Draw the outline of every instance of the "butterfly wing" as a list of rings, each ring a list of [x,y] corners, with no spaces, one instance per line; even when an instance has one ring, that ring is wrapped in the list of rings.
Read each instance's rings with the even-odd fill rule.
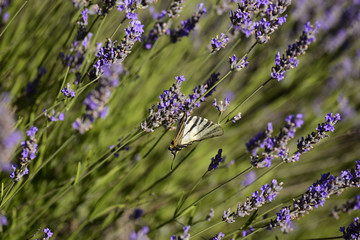
[[[207,119],[196,116],[190,116],[183,125],[183,136],[180,138],[181,140],[179,145],[188,145],[194,142],[199,141],[210,138],[223,135],[223,129],[218,125]]]

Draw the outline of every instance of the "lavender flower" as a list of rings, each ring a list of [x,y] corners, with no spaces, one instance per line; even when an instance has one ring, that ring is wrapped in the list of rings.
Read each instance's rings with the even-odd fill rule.
[[[55,122],[59,120],[62,121],[64,121],[65,114],[63,113],[55,113],[55,110],[53,110],[51,115],[48,115],[46,108],[43,112],[44,112],[44,116],[46,116],[50,122]]]
[[[331,174],[329,173],[321,175],[321,179],[312,184],[304,194],[299,198],[293,200],[293,207],[286,207],[282,209],[277,214],[277,219],[272,219],[269,225],[269,230],[280,225],[283,232],[288,232],[292,230],[292,225],[291,221],[305,215],[315,208],[313,207],[317,208],[324,205],[326,200],[332,195],[335,194],[340,195],[346,188],[353,187],[360,187],[360,160],[356,160],[356,169],[346,170],[341,172],[340,176],[329,175]]]
[[[20,181],[23,176],[28,174],[29,172],[28,168],[27,167],[23,167],[19,169],[17,169],[17,165],[15,164],[14,163],[11,167],[13,171],[10,174],[10,178],[15,180],[16,181]]]
[[[215,235],[216,236],[209,239],[210,240],[221,240],[225,235],[221,232],[219,232],[219,233]]]
[[[208,168],[208,171],[215,170],[217,169],[218,165],[222,162],[224,162],[224,158],[222,158],[222,149],[219,149],[217,155],[211,159],[211,162]]]
[[[289,150],[287,149],[287,145],[289,141],[293,138],[297,128],[301,127],[303,123],[303,118],[302,114],[297,114],[296,117],[292,115],[287,116],[285,120],[286,124],[281,130],[277,137],[272,137],[273,128],[272,123],[268,123],[268,128],[263,132],[258,133],[254,138],[249,141],[246,145],[248,151],[251,155],[251,164],[255,167],[270,167],[273,159],[280,157],[284,161],[288,161]],[[257,153],[259,148],[264,148],[260,155]]]
[[[333,132],[335,129],[334,125],[341,119],[339,113],[333,114],[334,113],[330,113],[325,116],[325,122],[318,125],[317,129],[316,127],[317,133],[313,132],[306,137],[303,137],[297,141],[297,149],[298,149],[294,155],[291,158],[287,159],[287,162],[291,162],[298,161],[300,156],[304,153],[307,152],[312,149],[314,145],[324,138],[329,137],[326,133],[330,131]]]
[[[252,197],[247,197],[247,199],[243,204],[239,203],[236,214],[235,212],[231,212],[229,208],[227,211],[224,211],[223,220],[224,221],[228,223],[233,223],[237,217],[244,217],[248,215],[253,211],[257,209],[266,203],[270,202],[275,199],[276,196],[282,188],[283,183],[282,182],[278,183],[277,179],[273,179],[271,183],[271,185],[267,184],[263,185],[260,189],[260,193],[259,191],[255,191],[252,195]]]
[[[241,184],[242,184],[243,187],[245,187],[249,185],[256,180],[256,173],[255,171],[251,171],[245,175],[244,178],[244,179]]]
[[[238,113],[238,114],[234,116],[231,120],[234,124],[235,123],[239,120],[241,119],[241,112]]]
[[[277,0],[273,1],[269,1],[270,4],[267,6],[265,10],[261,12],[262,19],[254,24],[255,37],[257,42],[258,43],[263,44],[268,42],[270,38],[270,36],[278,27],[286,22],[286,17],[287,15],[282,16],[286,10],[289,5],[291,4],[291,0]],[[261,4],[260,0],[258,4]]]
[[[148,236],[146,235],[148,234],[150,229],[149,228],[148,226],[145,226],[137,232],[132,232],[129,237],[129,240],[149,240]]]
[[[334,207],[332,211],[332,215],[337,219],[339,219],[339,214],[340,212],[344,213],[348,213],[349,214],[360,209],[360,195],[358,195],[352,200],[347,200],[347,202],[341,206],[340,207],[336,206]]]
[[[255,31],[255,37],[258,43],[262,44],[268,42],[272,33],[281,25],[286,21],[286,15],[282,16],[286,10],[289,5],[291,4],[291,0],[276,0],[272,1],[266,0],[259,0],[249,1],[240,1],[238,4],[238,9],[235,11],[230,11],[230,19],[232,24],[238,28],[238,31],[241,31],[246,37],[250,37]],[[255,17],[259,15],[261,17],[261,21],[255,21]]]
[[[141,217],[144,213],[144,211],[145,210],[141,209],[136,208],[130,216],[129,214],[129,219],[135,220],[141,218]]]
[[[231,71],[239,71],[245,67],[247,67],[249,62],[247,61],[247,57],[245,57],[242,59],[238,61],[237,57],[236,56],[236,55],[231,56],[233,57],[229,57],[229,59],[230,67]]]
[[[360,230],[359,217],[356,217],[352,223],[345,229],[345,227],[340,227],[340,229],[339,231],[343,233],[343,237],[345,240],[358,239],[360,238]]]
[[[188,232],[190,228],[190,226],[185,226],[183,229],[184,233],[183,231],[183,234],[182,234],[177,237],[176,236],[176,235],[171,236],[170,239],[171,240],[189,240],[190,238],[190,234]]]
[[[211,45],[212,51],[210,52],[216,52],[220,50],[221,48],[225,48],[227,44],[229,41],[229,37],[227,36],[223,33],[221,33],[220,38],[218,35],[214,38],[211,40]]]
[[[307,49],[309,44],[315,40],[315,34],[318,32],[319,26],[317,23],[315,27],[310,25],[310,21],[304,26],[304,30],[299,40],[292,44],[288,46],[288,50],[286,52],[286,57],[284,53],[281,58],[280,52],[277,53],[275,59],[275,65],[272,69],[271,76],[274,79],[281,81],[284,77],[285,72],[292,68],[297,67],[298,63],[297,56],[303,55]]]
[[[205,14],[206,13],[206,9],[204,8],[202,2],[198,7],[198,9],[190,18],[186,20],[181,22],[181,26],[176,29],[177,30],[171,29],[169,34],[172,42],[175,43],[181,38],[188,36],[189,36],[190,32],[194,29],[196,25],[199,21],[201,16]]]
[[[214,98],[213,106],[215,106],[217,110],[221,113],[225,111],[227,108],[227,107],[230,103],[229,99],[227,98],[225,98],[223,102],[222,100],[218,103],[216,102],[216,98]]]
[[[26,132],[29,139],[20,143],[23,149],[21,154],[21,158],[20,159],[22,167],[26,166],[29,164],[31,160],[35,159],[37,151],[38,144],[37,143],[36,144],[37,140],[35,137],[35,135],[38,130],[39,129],[34,126],[33,126],[29,128],[30,129]]]
[[[106,105],[110,98],[112,93],[112,89],[118,86],[119,82],[119,75],[123,73],[123,68],[121,64],[113,64],[109,66],[104,66],[103,71],[103,76],[99,79],[99,83],[95,89],[88,95],[84,102],[86,109],[85,115],[81,118],[77,118],[75,122],[74,121],[72,125],[75,130],[82,134],[89,130],[92,126],[92,124],[96,119],[101,118],[105,118],[107,114],[108,108]]]
[[[75,97],[76,94],[74,90],[70,88],[72,87],[71,86],[68,82],[67,85],[67,86],[62,89],[61,92],[67,97]]]
[[[46,240],[50,239],[53,235],[53,234],[49,228],[46,228],[43,230],[44,234],[44,239]]]
[[[22,135],[20,131],[15,131],[13,130],[16,123],[13,112],[10,111],[9,105],[10,101],[7,95],[4,94],[0,100],[0,171],[6,169],[10,167],[10,159],[14,149],[21,139]]]
[[[180,91],[181,85],[185,78],[184,76],[179,76],[175,77],[177,83],[172,85],[169,90],[165,90],[159,97],[160,101],[149,110],[149,116],[145,120],[140,126],[143,131],[148,132],[152,132],[156,128],[163,126],[167,129],[169,129],[173,123],[177,122],[182,117],[184,113],[191,114],[194,109],[200,107],[200,103],[204,101],[206,97],[210,95],[215,89],[213,89],[203,97],[199,99],[202,96],[210,89],[215,85],[218,80],[218,74],[212,74],[211,76],[205,83],[194,88],[193,91],[188,97]]]
[[[46,70],[47,69],[40,66],[38,68],[38,73],[36,77],[32,82],[28,82],[26,86],[26,93],[29,95],[27,96],[32,96],[36,94],[37,92],[38,86],[41,79],[44,74],[45,76]]]
[[[85,58],[85,56],[86,52],[89,47],[89,43],[92,37],[92,33],[91,33],[87,31],[88,19],[89,10],[86,7],[82,12],[81,10],[81,15],[77,23],[78,24],[78,28],[75,40],[73,41],[68,54],[63,53],[65,52],[60,53],[60,59],[61,59],[64,66],[69,67],[69,71],[71,72],[75,72],[79,71]]]
[[[248,236],[250,233],[254,232],[254,228],[252,226],[248,226],[250,227],[244,231],[242,231],[242,237]]]
[[[140,21],[136,20],[136,16],[132,15],[133,18],[131,22],[129,28],[125,29],[126,35],[119,44],[115,41],[108,39],[104,47],[100,48],[100,49],[96,55],[98,58],[97,62],[93,66],[93,68],[89,74],[90,79],[94,80],[103,74],[105,67],[109,67],[112,64],[116,62],[121,63],[125,59],[127,55],[131,53],[131,50],[136,41],[141,41],[141,36],[144,31]]]
[[[6,216],[0,214],[0,228],[3,226],[7,226],[8,225],[8,221]]]
[[[137,9],[142,9],[146,8],[151,4],[153,3],[153,0],[117,0],[119,1],[114,1],[117,5],[117,10],[121,11],[119,12],[125,11],[126,13],[133,12]]]
[[[167,12],[168,17],[171,18],[175,18],[179,17],[179,15],[181,12],[183,8],[182,4],[186,1],[184,0],[174,0],[171,4],[168,11]]]
[[[211,219],[215,216],[215,212],[213,208],[211,208],[207,216],[206,217],[206,221],[211,221]]]

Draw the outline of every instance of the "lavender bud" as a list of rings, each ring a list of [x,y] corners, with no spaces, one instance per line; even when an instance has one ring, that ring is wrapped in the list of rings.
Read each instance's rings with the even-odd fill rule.
[[[211,45],[212,51],[210,52],[216,52],[220,50],[221,48],[225,48],[227,44],[229,41],[229,37],[227,36],[223,33],[221,33],[220,38],[218,35],[214,38],[211,40]]]
[[[315,27],[310,25],[310,21],[304,26],[304,30],[299,40],[292,44],[288,46],[288,50],[286,51],[286,55],[284,54],[281,56],[279,52],[275,55],[275,65],[272,69],[271,76],[274,79],[281,81],[284,77],[285,72],[292,68],[297,67],[298,63],[297,56],[303,55],[307,49],[309,44],[315,40],[315,34],[318,32],[319,26],[317,23]]]
[[[211,208],[207,216],[206,217],[206,221],[211,221],[211,219],[215,216],[215,212],[213,208]]]
[[[233,71],[239,71],[245,67],[247,67],[249,62],[247,61],[247,57],[245,57],[241,60],[238,61],[237,57],[236,56],[236,55],[231,56],[233,57],[229,57],[230,69]]]
[[[276,196],[282,188],[283,183],[282,182],[278,183],[276,179],[272,179],[271,185],[267,184],[263,185],[260,189],[260,193],[259,191],[255,191],[252,195],[252,197],[247,197],[247,199],[243,204],[239,203],[237,209],[236,216],[234,212],[230,214],[230,209],[229,209],[225,212],[224,210],[223,221],[230,223],[233,223],[237,217],[244,217],[248,215],[253,211],[257,209],[266,203],[270,202],[275,199]]]
[[[345,227],[340,227],[340,229],[339,231],[343,233],[343,238],[346,240],[359,239],[360,237],[360,230],[359,217],[356,217],[352,223],[345,229]]]
[[[221,240],[225,235],[221,232],[220,232],[213,237],[208,240]]]

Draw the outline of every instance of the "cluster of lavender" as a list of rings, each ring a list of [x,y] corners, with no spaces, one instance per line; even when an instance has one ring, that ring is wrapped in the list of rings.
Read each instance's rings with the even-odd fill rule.
[[[280,52],[277,53],[275,59],[275,66],[271,70],[271,78],[281,81],[284,77],[285,72],[295,67],[297,67],[298,63],[297,57],[304,54],[307,49],[309,44],[315,40],[315,36],[319,28],[318,24],[314,27],[308,22],[304,27],[304,31],[300,37],[301,38],[291,45],[289,45],[286,51],[286,56],[284,53],[281,58]]]
[[[211,219],[215,216],[215,212],[213,208],[212,207],[206,217],[206,221],[211,221]]]
[[[85,114],[82,118],[77,118],[76,120],[72,125],[75,130],[82,134],[89,130],[91,128],[94,121],[99,118],[105,118],[107,114],[108,108],[106,105],[111,97],[112,91],[113,88],[118,86],[119,82],[119,76],[124,72],[123,67],[121,64],[116,63],[109,66],[104,66],[103,71],[103,76],[99,79],[99,83],[95,89],[88,95],[84,102],[86,107]]]
[[[256,41],[261,44],[268,42],[272,33],[281,25],[286,22],[286,15],[282,16],[286,10],[289,5],[291,4],[291,0],[243,0],[238,2],[238,9],[235,11],[230,11],[230,19],[232,24],[247,37],[249,37],[255,33]],[[260,21],[253,20],[258,16],[262,17]]]
[[[6,216],[0,214],[0,228],[1,230],[2,226],[7,226],[8,225],[8,221]]]
[[[27,96],[32,96],[36,94],[37,92],[38,86],[42,76],[46,73],[46,68],[39,66],[38,69],[38,73],[36,77],[33,81],[27,83],[26,88],[26,93],[29,95]]]
[[[217,36],[211,40],[211,52],[218,52],[221,48],[225,48],[227,44],[229,41],[229,37],[227,36],[223,33],[222,32],[220,36],[221,37]]]
[[[176,43],[181,38],[189,36],[190,32],[193,31],[196,25],[199,21],[202,15],[206,14],[206,9],[204,8],[202,2],[198,7],[197,11],[189,18],[181,22],[181,26],[180,26],[175,29],[168,29],[170,23],[170,19],[178,17],[182,9],[181,5],[185,0],[176,0],[171,4],[167,14],[168,17],[165,21],[165,15],[161,15],[158,20],[154,25],[154,27],[150,30],[148,35],[145,39],[144,44],[145,49],[151,49],[159,37],[166,34],[170,36],[171,42]]]
[[[349,240],[358,239],[360,238],[360,230],[359,217],[356,217],[352,223],[345,229],[345,227],[340,227],[340,229],[339,231],[343,233],[343,237],[345,240]]]
[[[192,93],[188,97],[184,94],[180,90],[182,82],[186,80],[184,76],[179,76],[175,77],[177,83],[172,85],[169,90],[165,90],[159,97],[160,101],[151,107],[149,111],[149,115],[144,122],[140,124],[141,129],[147,132],[152,132],[156,128],[163,126],[168,130],[174,122],[178,121],[182,117],[184,113],[189,114],[196,108],[200,107],[200,102],[205,101],[205,97],[210,96],[215,89],[215,87],[204,96],[203,95],[217,83],[219,74],[213,73],[210,77],[205,83],[194,88]]]
[[[0,135],[0,170],[9,170],[10,166],[10,159],[14,149],[21,139],[22,135],[19,131],[13,131],[15,124],[15,119],[13,114],[10,110],[9,105],[9,99],[7,96],[3,95],[0,100],[0,130],[1,128]]]
[[[249,235],[250,233],[254,232],[254,228],[251,226],[249,226],[249,228],[243,231],[242,232],[242,236],[245,237]]]
[[[254,138],[249,140],[249,141],[246,145],[248,151],[251,155],[251,162],[252,166],[257,167],[270,167],[273,159],[280,157],[284,161],[288,161],[289,151],[287,147],[288,142],[293,138],[297,128],[301,127],[303,123],[303,114],[297,114],[296,117],[292,115],[287,116],[285,120],[286,124],[280,131],[277,137],[272,137],[273,128],[272,123],[268,123],[268,128],[263,132],[259,132]],[[260,155],[257,153],[260,148],[264,149]]]
[[[357,27],[360,8],[360,1],[347,1],[325,0],[317,0],[313,1],[305,0],[295,2],[296,7],[293,8],[292,17],[297,20],[295,22],[303,23],[304,19],[313,19],[319,22],[324,33],[327,33],[323,43],[318,48],[324,48],[325,52],[335,53],[340,48],[347,49],[352,42],[357,40],[360,33],[359,28]],[[322,5],[321,9],[317,8]],[[322,10],[326,9],[326,11]]]
[[[189,36],[190,32],[194,29],[196,25],[199,21],[202,15],[204,15],[206,12],[206,8],[202,6],[204,5],[202,3],[198,6],[198,10],[188,19],[181,22],[181,26],[180,26],[175,29],[170,29],[169,33],[171,41],[174,43],[175,43],[181,38]]]
[[[220,232],[213,237],[208,240],[221,240],[225,235],[221,232]]]
[[[75,97],[76,93],[71,87],[70,83],[67,83],[67,86],[62,89],[61,92],[67,97]]]
[[[335,129],[335,127],[334,127],[337,122],[341,120],[340,114],[338,113],[334,114],[332,113],[328,113],[330,114],[326,114],[324,123],[318,124],[318,127],[316,128],[317,132],[313,132],[306,137],[302,137],[297,143],[297,149],[298,149],[295,154],[295,156],[287,160],[293,162],[298,160],[301,154],[307,152],[312,149],[314,145],[320,141],[322,139],[326,137],[329,137],[326,133],[331,131],[332,133]]]
[[[360,209],[360,195],[358,195],[352,200],[348,200],[346,203],[339,207],[337,206],[334,207],[332,211],[332,215],[337,219],[339,218],[339,213],[346,213],[350,214],[352,212]]]
[[[10,175],[10,178],[15,179],[13,180],[18,181],[25,175],[29,172],[27,167],[31,160],[35,159],[37,151],[38,143],[37,145],[37,140],[35,137],[35,135],[38,130],[39,129],[34,126],[33,126],[29,128],[30,129],[26,132],[29,139],[20,143],[23,149],[21,155],[20,159],[20,163],[21,167],[17,170],[17,165],[15,164],[12,165],[13,171]]]
[[[78,26],[78,30],[74,41],[69,49],[69,53],[65,54],[64,52],[60,53],[60,58],[62,62],[65,67],[69,67],[69,72],[78,72],[80,69],[85,58],[86,51],[89,47],[89,44],[92,37],[92,33],[88,32],[87,31],[88,19],[89,11],[86,7],[81,13],[81,16],[77,22]]]
[[[148,226],[144,226],[144,227],[139,230],[140,231],[135,232],[131,232],[130,237],[129,235],[129,240],[149,240],[148,236],[147,238],[147,234],[148,234],[150,230]]]
[[[189,240],[190,238],[190,234],[188,232],[190,228],[190,226],[187,226],[183,227],[183,234],[182,234],[178,236],[174,235],[170,237],[170,240]]]
[[[218,165],[226,160],[221,156],[222,154],[222,149],[219,149],[217,155],[211,159],[211,162],[208,168],[208,172],[209,171],[217,169]]]
[[[143,9],[149,7],[149,5],[153,3],[155,1],[153,0],[118,0],[117,3],[117,8],[120,12],[125,11],[126,13],[133,12],[137,9]]]
[[[51,115],[48,115],[47,110],[46,108],[43,112],[44,112],[44,116],[48,118],[47,119],[51,122],[62,121],[64,121],[65,115],[65,114],[61,112],[62,113],[55,113],[55,110],[52,111]]]
[[[5,24],[7,22],[10,16],[10,13],[6,11],[8,7],[11,2],[11,0],[4,0],[0,2],[0,17],[1,15],[0,24],[0,29],[2,29],[4,23]]]
[[[260,192],[256,190],[253,194],[252,192],[252,197],[247,197],[247,199],[243,204],[239,203],[237,208],[237,212],[231,212],[230,207],[226,212],[225,210],[222,218],[224,222],[230,223],[234,223],[237,217],[244,217],[248,215],[253,211],[257,209],[266,203],[270,202],[275,199],[276,196],[282,188],[283,183],[282,182],[278,183],[277,179],[273,179],[271,183],[271,185],[267,184],[263,185],[260,189]]]
[[[153,16],[157,21],[149,32],[147,37],[144,38],[144,45],[145,49],[151,49],[159,37],[168,33],[167,29],[170,24],[170,19],[178,18],[183,8],[182,4],[186,0],[174,0],[170,5],[169,9],[167,11],[163,10],[161,14],[157,14]],[[166,20],[164,19],[167,15],[168,19]]]
[[[218,104],[215,97],[214,99],[213,106],[215,106],[215,107],[220,113],[224,112],[227,108],[227,107],[230,103],[229,99],[226,97],[223,102],[222,99]]]
[[[249,61],[247,61],[247,57],[242,58],[244,59],[238,60],[239,59],[235,56],[237,55],[232,55],[234,56],[230,57],[229,58],[230,67],[231,71],[239,71],[244,68],[249,66],[248,65]]]
[[[43,240],[47,240],[50,239],[53,235],[53,234],[49,228],[46,228],[43,230],[44,234]]]
[[[104,47],[100,48],[96,55],[98,59],[94,65],[92,69],[89,74],[90,79],[94,80],[101,76],[104,72],[104,68],[109,66],[114,63],[118,61],[120,63],[125,59],[127,55],[131,53],[131,50],[136,41],[141,41],[141,36],[144,31],[143,28],[144,27],[141,23],[137,18],[137,14],[130,12],[127,14],[127,18],[131,20],[128,28],[125,29],[126,35],[118,44],[116,40],[112,41],[111,39],[108,39]]]
[[[296,219],[303,216],[308,213],[314,208],[318,208],[319,206],[323,206],[327,198],[334,194],[340,195],[346,188],[353,187],[360,187],[360,160],[356,160],[356,169],[346,170],[341,172],[340,176],[329,175],[331,174],[329,173],[321,175],[321,179],[312,184],[304,194],[299,198],[293,200],[293,207],[285,207],[278,212],[276,219],[272,219],[269,225],[269,229],[280,226],[282,232],[288,232],[292,230],[292,220]]]

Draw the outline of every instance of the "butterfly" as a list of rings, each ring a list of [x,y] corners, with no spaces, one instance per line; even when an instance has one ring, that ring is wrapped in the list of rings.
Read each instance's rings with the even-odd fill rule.
[[[177,152],[186,147],[194,142],[201,141],[205,139],[211,138],[223,135],[223,129],[218,125],[207,119],[196,116],[191,116],[189,117],[185,114],[181,119],[178,124],[174,140],[171,143],[169,149],[175,158]]]

